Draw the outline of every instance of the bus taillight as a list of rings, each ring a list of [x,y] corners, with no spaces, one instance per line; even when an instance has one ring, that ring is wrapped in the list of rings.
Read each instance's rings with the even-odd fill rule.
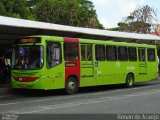
[[[36,80],[38,78],[36,77],[14,77],[15,80],[21,82],[31,82]]]

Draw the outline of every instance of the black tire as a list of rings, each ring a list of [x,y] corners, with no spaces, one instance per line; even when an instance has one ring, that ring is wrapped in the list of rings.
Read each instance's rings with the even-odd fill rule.
[[[76,79],[77,78],[71,77],[69,77],[66,84],[66,93],[70,95],[72,94],[76,94],[74,93],[78,92],[78,83]]]
[[[134,76],[132,74],[128,74],[126,78],[126,87],[129,88],[133,87],[134,85]]]

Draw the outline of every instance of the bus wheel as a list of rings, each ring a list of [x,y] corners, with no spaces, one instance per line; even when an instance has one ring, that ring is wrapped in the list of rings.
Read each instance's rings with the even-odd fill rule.
[[[132,74],[128,74],[126,78],[126,87],[129,88],[133,87],[134,85],[134,76]]]
[[[67,81],[66,88],[66,93],[70,95],[75,93],[78,92],[78,84],[76,78],[72,77],[69,77]]]

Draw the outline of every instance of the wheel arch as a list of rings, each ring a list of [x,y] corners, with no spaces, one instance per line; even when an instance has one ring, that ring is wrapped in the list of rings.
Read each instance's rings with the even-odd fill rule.
[[[126,76],[127,77],[130,73],[133,77],[134,81],[135,81],[135,76],[133,72],[129,72]]]
[[[135,76],[133,72],[130,72],[126,75],[126,79],[125,79],[125,85],[127,88],[130,88],[133,87],[135,83]],[[130,79],[127,78],[132,78],[132,82],[130,81]],[[131,84],[130,84],[131,83]]]
[[[66,93],[70,95],[73,94],[77,93],[79,89],[79,85],[78,78],[76,75],[70,75],[69,77],[68,75],[65,86]]]

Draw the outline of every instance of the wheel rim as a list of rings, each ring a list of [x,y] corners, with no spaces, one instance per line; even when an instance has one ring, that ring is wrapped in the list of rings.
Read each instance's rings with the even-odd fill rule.
[[[133,85],[133,81],[132,77],[129,77],[128,82],[129,82],[129,86],[132,86]]]
[[[71,80],[68,84],[68,87],[69,91],[74,91],[75,89],[75,83],[72,81]]]

